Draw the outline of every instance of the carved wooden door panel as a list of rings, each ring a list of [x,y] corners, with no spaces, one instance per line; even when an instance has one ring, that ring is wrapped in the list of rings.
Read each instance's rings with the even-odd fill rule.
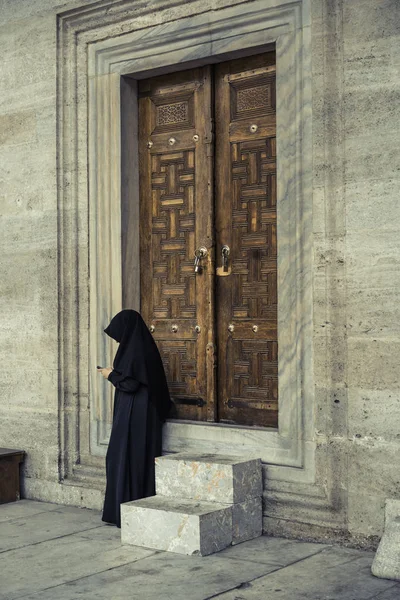
[[[218,421],[248,425],[277,427],[278,409],[277,277],[276,186],[276,130],[274,53],[219,64],[213,73],[211,66],[146,80],[139,83],[141,302],[142,315],[152,331],[162,356],[171,393],[177,406],[178,419]],[[202,248],[206,251],[195,272],[195,252]],[[213,120],[215,116],[215,136],[213,140]]]
[[[144,319],[151,329],[160,351],[166,371],[171,395],[175,401],[179,418],[194,420],[215,420],[215,346],[213,291],[214,268],[213,263],[213,152],[211,105],[212,87],[210,68],[206,67],[145,80],[139,83],[139,122],[141,281],[141,311]],[[208,252],[199,262],[199,270],[195,272],[195,251],[203,247]]]
[[[278,379],[277,310],[277,244],[276,221],[276,143],[275,68],[271,63],[271,53],[217,65],[215,77],[216,181],[216,251],[217,273],[216,291],[218,366],[218,420],[246,425],[277,426]],[[222,266],[222,247],[229,246],[229,255]]]

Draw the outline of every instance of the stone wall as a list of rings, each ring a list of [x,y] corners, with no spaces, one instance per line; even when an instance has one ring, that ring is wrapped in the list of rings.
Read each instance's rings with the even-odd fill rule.
[[[313,24],[314,253],[314,328],[316,404],[316,433],[321,461],[321,474],[342,508],[346,526],[352,535],[374,536],[382,533],[385,498],[400,496],[400,480],[395,456],[399,449],[400,379],[397,356],[399,327],[398,312],[400,244],[398,235],[400,208],[398,197],[400,155],[397,149],[400,123],[400,98],[399,63],[400,5],[394,0],[380,1],[361,0],[349,2],[314,1]],[[320,286],[321,274],[326,276],[327,285]]]
[[[399,139],[400,93],[400,6],[397,0],[311,0],[313,176],[313,364],[315,399],[315,468],[312,482],[292,483],[281,474],[278,483],[269,484],[269,473],[274,471],[266,466],[265,530],[277,534],[348,539],[353,543],[373,543],[382,532],[385,497],[400,498],[398,459],[400,440],[400,380],[397,357],[399,324],[398,313],[400,243],[399,239],[400,207],[397,188],[400,177]],[[94,471],[101,468],[101,461],[93,459],[92,470],[65,482],[65,426],[64,413],[73,412],[73,399],[79,395],[81,423],[88,419],[87,385],[62,368],[66,352],[73,352],[76,339],[63,329],[65,300],[60,294],[60,281],[65,281],[69,262],[58,260],[63,241],[58,208],[59,189],[71,182],[59,180],[57,169],[58,140],[69,133],[57,128],[57,16],[91,3],[48,0],[0,0],[1,93],[0,98],[0,180],[1,250],[0,313],[2,372],[0,379],[0,446],[25,448],[24,485],[26,497],[96,507],[101,506],[101,486]],[[170,9],[181,16],[242,4],[236,0],[210,0]],[[83,197],[81,222],[77,221],[77,249],[70,252],[71,265],[89,245]],[[75,297],[81,332],[88,328],[87,294]],[[169,2],[148,1],[147,26],[158,20],[150,11],[165,7]],[[119,9],[120,2],[104,2],[104,17],[97,15],[97,23]],[[86,439],[69,451],[68,461],[78,460]],[[85,261],[81,257],[80,279],[88,278]],[[67,389],[69,402],[63,402]],[[120,26],[119,34],[129,31]]]
[[[58,399],[57,227],[56,126],[56,66],[55,55],[56,39],[55,16],[50,12],[30,15],[35,3],[27,10],[27,2],[2,2],[0,8],[1,81],[0,108],[0,151],[1,273],[1,361],[3,366],[1,378],[0,429],[1,446],[24,448],[28,453],[25,465],[25,476],[34,479],[58,481]]]
[[[61,390],[71,383],[59,381],[59,303],[58,224],[57,199],[58,190],[57,169],[57,12],[66,9],[67,2],[48,1],[0,0],[0,15],[1,90],[0,97],[0,198],[1,234],[0,328],[2,373],[0,380],[0,446],[26,450],[22,493],[27,497],[88,506],[101,506],[101,492],[88,486],[60,485],[60,439],[62,434],[59,416]]]

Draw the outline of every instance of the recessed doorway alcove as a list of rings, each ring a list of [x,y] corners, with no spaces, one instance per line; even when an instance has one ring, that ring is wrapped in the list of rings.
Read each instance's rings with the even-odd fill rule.
[[[110,364],[112,352],[102,333],[110,317],[123,306],[122,280],[127,278],[121,266],[130,273],[130,296],[138,309],[140,300],[139,235],[129,250],[121,245],[122,227],[139,230],[137,81],[164,73],[218,63],[241,56],[249,56],[274,48],[276,53],[276,130],[277,158],[279,402],[278,429],[172,420],[165,425],[165,452],[192,451],[261,457],[268,468],[269,479],[307,483],[314,482],[313,373],[312,369],[311,200],[311,122],[310,21],[308,0],[276,4],[257,0],[237,5],[188,16],[172,11],[170,20],[161,21],[161,13],[151,18],[145,9],[134,9],[134,2],[124,4],[124,19],[117,21],[113,12],[103,21],[98,8],[97,21],[87,9],[78,9],[59,16],[59,81],[58,85],[59,135],[60,299],[60,416],[61,478],[73,480],[82,469],[101,469],[106,450],[111,417],[111,392],[96,377],[95,364]]]

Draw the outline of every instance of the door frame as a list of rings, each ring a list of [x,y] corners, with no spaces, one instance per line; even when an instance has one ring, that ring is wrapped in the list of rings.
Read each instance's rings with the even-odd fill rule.
[[[121,201],[124,212],[124,222],[138,228],[136,203],[138,180],[134,165],[137,100],[135,79],[211,63],[265,51],[275,44],[277,64],[278,241],[279,429],[273,430],[218,424],[167,422],[165,429],[165,451],[193,450],[259,456],[269,466],[269,476],[287,481],[314,482],[314,386],[312,364],[312,245],[312,186],[310,30],[309,0],[290,2],[283,1],[278,8],[262,0],[247,3],[244,15],[241,4],[152,27],[141,26],[127,33],[88,44],[87,69],[77,82],[65,66],[61,97],[63,103],[75,96],[88,77],[89,161],[88,165],[89,195],[90,332],[88,362],[83,366],[78,360],[85,352],[70,353],[67,339],[61,370],[61,378],[79,365],[77,372],[83,377],[89,371],[90,433],[90,455],[102,455],[105,451],[106,431],[104,427],[109,399],[101,390],[92,365],[101,356],[106,357],[105,342],[100,332],[110,315],[118,311],[122,304],[121,239]],[[76,274],[69,274],[66,286],[60,285],[66,311],[61,318],[62,331],[74,326],[73,338],[78,337],[79,323],[75,325],[73,299],[76,289],[69,289],[70,281],[79,281],[83,290],[84,285],[76,264]],[[80,144],[79,129],[76,138],[66,135],[62,139],[65,170],[75,172],[69,161],[78,160],[74,151]],[[80,103],[76,114],[68,111],[62,116],[63,131],[75,131],[73,124],[85,115],[86,104]],[[71,199],[76,188],[61,194],[61,212],[70,220]],[[75,411],[67,410],[64,414],[64,429],[71,431],[76,420]],[[61,263],[70,264],[70,245],[66,244]],[[100,227],[106,232],[101,246],[97,241]],[[74,235],[66,226],[64,240]],[[138,262],[132,253],[133,274]],[[133,284],[138,298],[139,294],[138,280]],[[64,444],[74,444],[74,440],[63,439]],[[126,195],[131,201],[126,211]]]

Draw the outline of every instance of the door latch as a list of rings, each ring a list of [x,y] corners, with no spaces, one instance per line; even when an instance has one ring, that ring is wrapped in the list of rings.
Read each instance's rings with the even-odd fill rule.
[[[221,252],[222,254],[222,264],[224,272],[228,272],[228,258],[230,254],[230,250],[229,246],[225,245],[224,245]]]
[[[223,245],[221,250],[222,258],[222,266],[217,268],[217,276],[225,276],[230,275],[231,271],[231,267],[229,263],[230,249],[229,245],[224,244],[226,245]]]
[[[194,272],[196,273],[200,273],[201,271],[200,260],[206,257],[208,252],[206,247],[202,246],[195,251]]]

